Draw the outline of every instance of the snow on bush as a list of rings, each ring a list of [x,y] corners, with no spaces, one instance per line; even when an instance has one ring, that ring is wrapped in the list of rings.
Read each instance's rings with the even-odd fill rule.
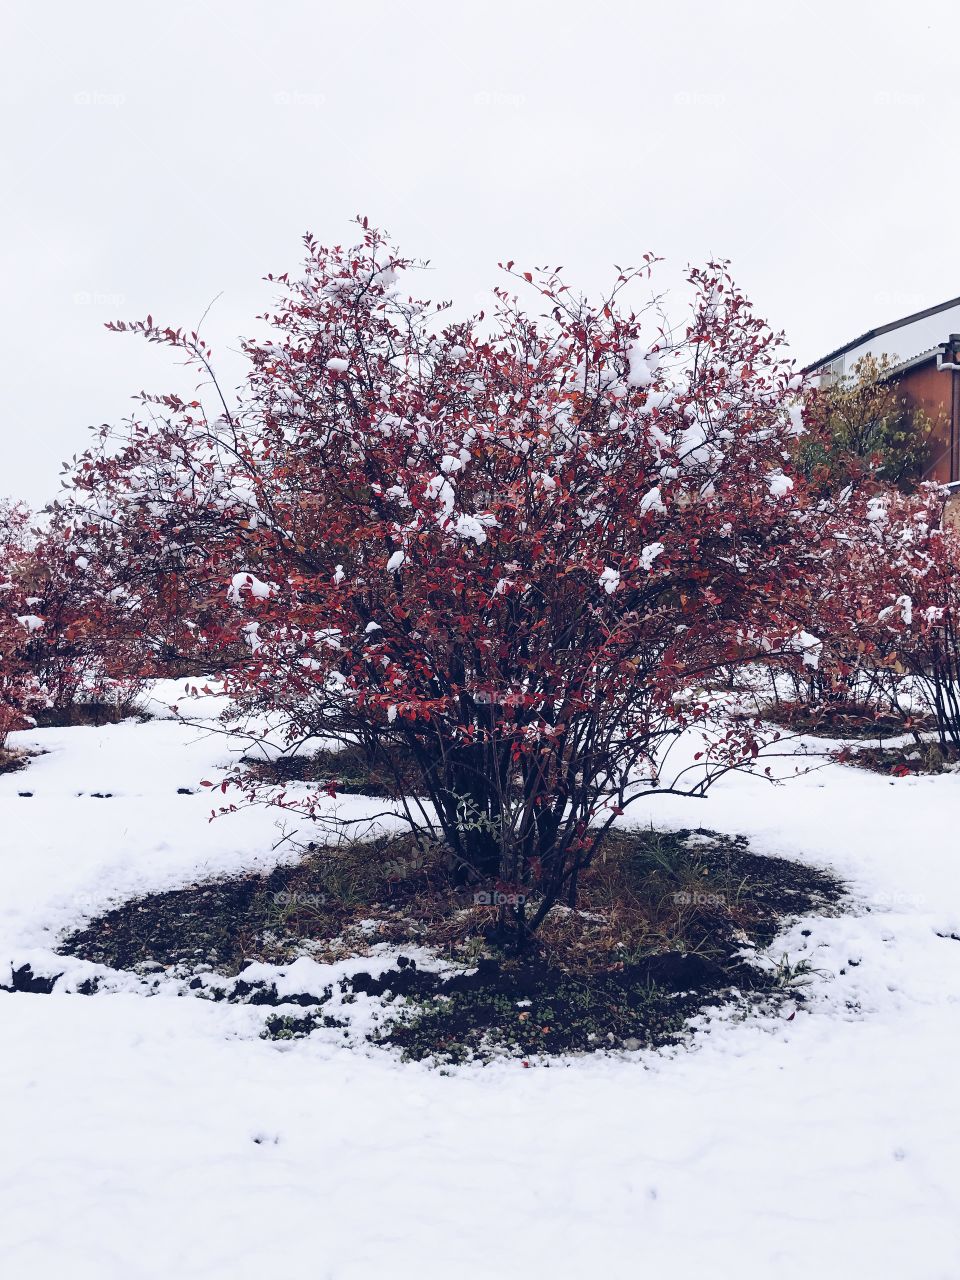
[[[30,641],[44,626],[43,618],[34,612],[37,602],[24,594],[23,567],[29,556],[29,514],[23,505],[0,501],[0,748],[10,732],[27,726],[31,721],[31,712],[43,702],[43,692],[30,666],[27,653]]]
[[[291,739],[319,733],[402,749],[432,806],[424,808],[398,783],[409,821],[430,827],[451,846],[463,874],[537,892],[540,905],[529,919],[520,904],[509,921],[519,932],[536,926],[555,901],[575,901],[578,874],[595,855],[611,822],[628,804],[663,787],[658,759],[677,732],[696,725],[705,737],[697,788],[758,755],[755,729],[723,718],[703,685],[731,661],[809,658],[810,646],[795,645],[800,599],[817,566],[803,519],[804,493],[783,470],[795,428],[796,375],[721,263],[690,273],[694,302],[678,337],[640,338],[641,318],[619,300],[653,265],[622,273],[597,305],[575,297],[557,275],[507,271],[511,285],[529,286],[543,317],[531,316],[507,288],[491,321],[457,321],[401,289],[415,267],[364,221],[358,244],[327,249],[308,236],[305,272],[299,280],[285,277],[271,340],[245,344],[250,370],[239,408],[207,415],[201,404],[166,396],[83,458],[76,477],[73,520],[91,572],[119,581],[150,616],[159,590],[174,580],[184,602],[179,632],[220,653],[239,645],[244,660],[228,664],[227,685],[242,709],[284,716]],[[210,374],[210,352],[196,335],[161,327],[148,320],[114,326],[171,345]]]

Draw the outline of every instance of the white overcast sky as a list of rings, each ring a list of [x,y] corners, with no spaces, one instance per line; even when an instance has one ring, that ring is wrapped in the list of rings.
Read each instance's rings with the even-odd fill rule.
[[[2,395],[0,491],[40,505],[55,493],[61,460],[85,447],[88,425],[121,419],[140,387],[164,391],[177,383],[166,351],[102,329],[105,319],[146,315],[193,326],[214,296],[223,294],[204,326],[232,383],[241,373],[228,348],[272,296],[261,276],[297,267],[304,230],[327,242],[351,241],[350,217],[362,212],[436,267],[424,292],[472,311],[496,277],[497,260],[566,265],[569,282],[594,292],[648,250],[667,258],[657,280],[671,286],[687,263],[724,255],[764,316],[787,333],[797,358],[807,361],[875,325],[960,293],[957,235],[958,18],[948,0],[724,0],[649,0],[309,3],[303,0],[164,0],[163,4],[3,0],[0,218]]]

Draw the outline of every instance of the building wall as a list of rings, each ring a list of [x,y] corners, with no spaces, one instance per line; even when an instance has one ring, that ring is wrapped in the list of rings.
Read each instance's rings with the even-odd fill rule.
[[[897,379],[899,390],[911,410],[921,410],[934,424],[930,442],[928,478],[944,483],[951,481],[951,413],[954,373],[950,370],[937,370],[935,359],[906,372]]]

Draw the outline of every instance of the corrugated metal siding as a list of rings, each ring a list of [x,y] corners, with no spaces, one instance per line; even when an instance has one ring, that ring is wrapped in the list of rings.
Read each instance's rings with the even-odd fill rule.
[[[947,340],[950,333],[960,332],[960,304],[953,307],[866,340],[837,359],[843,360],[843,371],[846,375],[859,358],[870,353],[878,358],[885,355],[892,359],[905,361]]]

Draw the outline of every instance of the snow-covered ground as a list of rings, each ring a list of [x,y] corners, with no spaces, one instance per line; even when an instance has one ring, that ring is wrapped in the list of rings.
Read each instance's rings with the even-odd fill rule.
[[[858,905],[842,918],[806,921],[790,929],[774,950],[815,965],[814,1001],[795,1017],[740,1022],[721,1016],[689,1048],[584,1059],[526,1070],[513,1061],[443,1073],[322,1037],[278,1043],[259,1040],[262,1010],[125,990],[96,996],[0,994],[0,1274],[13,1280],[248,1280],[281,1275],[342,1280],[667,1275],[677,1278],[955,1280],[960,1276],[960,850],[956,834],[960,776],[890,779],[832,765],[777,787],[743,776],[727,777],[705,801],[656,798],[633,821],[746,833],[757,852],[781,853],[837,869],[851,885]],[[49,966],[56,935],[121,898],[287,857],[269,814],[252,809],[209,824],[210,796],[182,794],[231,758],[231,741],[163,720],[19,734],[16,744],[44,751],[25,771],[0,777],[0,983],[8,960]]]

